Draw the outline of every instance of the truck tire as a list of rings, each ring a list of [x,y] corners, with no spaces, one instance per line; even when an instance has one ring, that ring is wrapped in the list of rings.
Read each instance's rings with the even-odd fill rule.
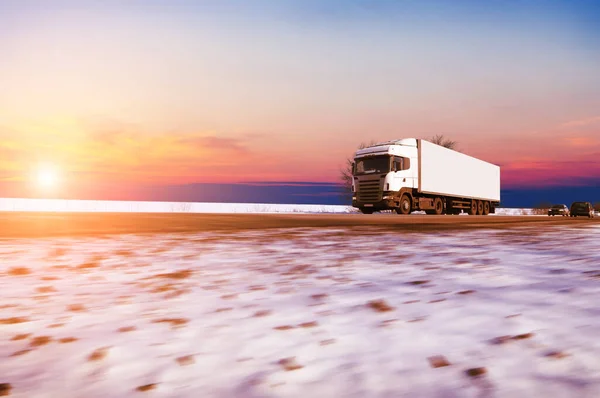
[[[471,202],[471,206],[467,211],[468,215],[477,215],[477,211],[478,205],[477,207],[477,202],[476,200],[472,200]]]
[[[478,200],[477,203],[477,215],[483,215],[484,210],[483,203],[482,201]]]
[[[411,213],[412,205],[411,200],[409,196],[405,194],[403,194],[400,199],[399,206],[396,210],[397,214],[407,215]]]
[[[442,215],[444,211],[444,207],[441,198],[437,197],[434,200],[434,210],[433,214],[438,215]]]
[[[490,211],[490,203],[487,201],[486,200],[483,204],[483,215],[489,215]]]

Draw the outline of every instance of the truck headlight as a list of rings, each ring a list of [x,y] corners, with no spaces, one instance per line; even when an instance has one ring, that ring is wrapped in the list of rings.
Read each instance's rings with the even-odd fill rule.
[[[386,199],[391,199],[391,196],[384,196],[381,198],[385,200]]]

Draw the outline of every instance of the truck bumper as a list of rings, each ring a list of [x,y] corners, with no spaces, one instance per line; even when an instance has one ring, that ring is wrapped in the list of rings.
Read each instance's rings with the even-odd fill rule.
[[[356,196],[353,196],[352,201],[352,206],[356,208],[369,208],[377,211],[382,210],[388,210],[393,209],[398,207],[399,203],[399,200],[396,194],[392,192],[384,192],[381,200],[377,201],[373,201],[367,202],[358,201]]]

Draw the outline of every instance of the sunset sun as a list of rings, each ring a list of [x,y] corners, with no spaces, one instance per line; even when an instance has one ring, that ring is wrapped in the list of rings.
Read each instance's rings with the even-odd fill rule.
[[[58,181],[58,174],[57,169],[50,165],[43,165],[38,168],[35,177],[36,182],[39,187],[48,189],[53,188],[57,185]]]

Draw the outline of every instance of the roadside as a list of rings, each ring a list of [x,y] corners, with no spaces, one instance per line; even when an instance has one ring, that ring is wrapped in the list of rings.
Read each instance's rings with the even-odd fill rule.
[[[436,216],[381,214],[366,215],[358,214],[199,214],[181,213],[68,213],[0,212],[0,238],[68,236],[93,236],[109,234],[135,234],[185,232],[230,231],[281,228],[317,228],[334,227],[375,226],[397,231],[418,232],[448,230],[514,228],[534,225],[545,226],[570,226],[600,224],[600,218],[595,219],[518,216]]]

